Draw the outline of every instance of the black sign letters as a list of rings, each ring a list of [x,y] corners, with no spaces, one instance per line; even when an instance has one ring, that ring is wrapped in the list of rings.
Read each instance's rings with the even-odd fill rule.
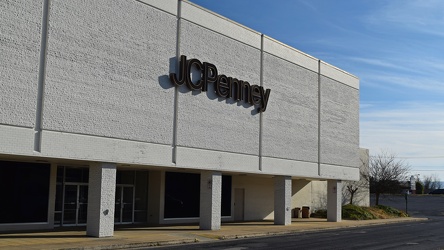
[[[186,56],[182,55],[180,59],[179,74],[173,73],[169,75],[171,82],[177,86],[186,85],[191,90],[196,90],[207,91],[210,83],[214,84],[215,93],[221,97],[227,98],[231,98],[237,101],[244,101],[252,105],[259,106],[259,111],[263,113],[266,109],[271,89],[265,89],[261,86],[255,85],[250,85],[247,81],[239,80],[235,78],[229,77],[223,74],[219,75],[215,65],[207,62],[201,62],[197,59],[191,59],[187,60]],[[191,78],[191,72],[193,67],[199,70],[201,74],[200,80],[193,82]]]

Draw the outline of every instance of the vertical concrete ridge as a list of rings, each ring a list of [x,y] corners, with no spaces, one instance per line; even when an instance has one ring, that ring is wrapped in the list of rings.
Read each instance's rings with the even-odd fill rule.
[[[321,173],[320,167],[321,161],[321,60],[318,60],[318,174],[320,177]]]
[[[259,171],[262,171],[262,141],[263,141],[262,137],[263,131],[263,112],[260,112],[259,115],[260,115],[259,120]],[[260,86],[264,87],[263,86],[263,78],[264,62],[263,58],[264,52],[264,34],[261,34],[261,40],[260,67]]]
[[[175,87],[174,98],[174,105],[173,126],[173,132],[172,153],[172,163],[176,165],[177,157],[177,139],[178,109],[179,87],[177,86]],[[176,37],[176,70],[179,69],[180,50],[180,46],[181,24],[181,16],[182,0],[177,0],[177,16]]]
[[[44,91],[46,68],[46,56],[47,46],[48,24],[48,20],[50,4],[50,0],[44,0],[43,5],[42,26],[40,55],[39,62],[39,70],[37,95],[36,112],[36,120],[34,128],[34,151],[41,152],[41,142],[42,122],[44,98]]]

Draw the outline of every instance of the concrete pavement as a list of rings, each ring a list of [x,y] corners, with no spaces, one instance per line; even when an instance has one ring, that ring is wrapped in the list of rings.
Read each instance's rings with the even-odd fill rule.
[[[247,222],[235,223],[223,223],[221,229],[216,231],[199,230],[198,225],[175,226],[145,227],[116,227],[114,237],[102,238],[95,238],[86,236],[85,227],[70,228],[60,228],[53,231],[24,233],[4,233],[0,234],[0,249],[125,249],[176,244],[210,241],[251,237],[278,235],[291,233],[324,230],[342,228],[405,222],[427,220],[427,218],[403,218],[360,221],[344,220],[341,222],[327,222],[326,219],[311,218],[309,219],[292,219],[292,224],[287,226],[274,225],[272,221]]]

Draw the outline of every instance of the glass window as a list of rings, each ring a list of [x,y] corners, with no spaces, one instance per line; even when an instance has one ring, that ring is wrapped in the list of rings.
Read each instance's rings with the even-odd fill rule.
[[[70,167],[65,167],[65,182],[78,183],[88,183],[89,179],[89,168],[83,168],[85,167],[80,168]]]
[[[199,217],[200,203],[200,174],[183,173],[171,172],[166,172],[165,177],[165,197],[164,218],[176,218]]]
[[[134,170],[129,170],[131,171],[125,170],[126,171],[118,170],[116,174],[116,183],[119,184],[129,184],[133,185],[134,184],[134,180],[135,172]]]
[[[135,193],[135,210],[142,210],[146,211],[147,207],[148,191],[148,172],[146,171],[136,171],[136,183],[135,188],[136,186]]]
[[[221,211],[221,215],[224,216],[230,216],[231,214],[231,207],[232,181],[232,177],[223,175],[222,178],[222,192]]]
[[[0,161],[0,196],[2,200],[0,208],[0,223],[20,223],[43,222],[47,222],[49,194],[50,164],[43,164],[19,162]]]

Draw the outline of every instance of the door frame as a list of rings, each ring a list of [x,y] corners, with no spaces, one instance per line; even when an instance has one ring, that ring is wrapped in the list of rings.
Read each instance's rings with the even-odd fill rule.
[[[114,221],[114,224],[134,224],[134,220],[135,202],[135,185],[133,184],[116,184],[116,193],[119,187],[120,189],[120,194],[121,200],[119,210],[115,209],[115,218],[117,213],[119,214],[118,219],[119,217],[119,221]],[[126,188],[132,188],[132,196],[131,198],[132,202],[131,221],[123,221],[123,212],[124,202],[123,204],[124,196],[124,189]],[[118,205],[116,204],[117,200],[115,200],[115,205]]]
[[[76,182],[68,182],[61,184],[63,185],[62,192],[63,192],[62,201],[61,222],[61,226],[81,226],[86,225],[86,221],[85,223],[80,223],[78,222],[79,216],[80,203],[79,199],[80,191],[80,186],[83,186],[87,188],[87,196],[88,194],[88,183]],[[73,224],[67,224],[64,222],[65,218],[65,203],[66,195],[65,190],[66,192],[66,186],[76,186],[76,208],[75,223]],[[87,208],[88,204],[87,199],[86,203],[81,203],[86,205]]]

